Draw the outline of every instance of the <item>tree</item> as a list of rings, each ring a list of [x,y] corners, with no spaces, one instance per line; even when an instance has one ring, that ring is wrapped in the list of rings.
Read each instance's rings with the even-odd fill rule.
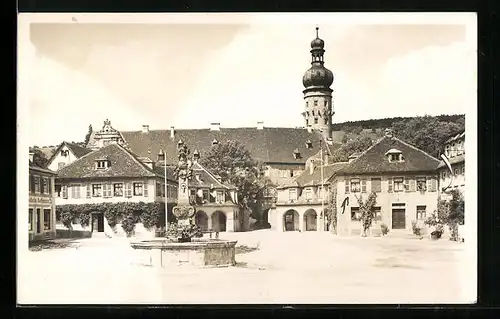
[[[433,216],[428,218],[425,223],[430,226],[440,226],[447,225],[451,231],[451,240],[458,240],[458,226],[464,223],[464,212],[465,204],[464,199],[462,195],[459,190],[455,189],[450,191],[452,197],[450,201],[443,200],[439,200],[437,210],[437,216]]]
[[[46,168],[48,164],[48,160],[45,155],[40,148],[36,147],[34,147],[29,151],[33,153],[33,163],[38,166],[44,168]]]
[[[368,136],[363,136],[349,141],[333,152],[331,159],[335,162],[342,162],[347,161],[349,156],[357,152],[362,152],[369,148],[369,147],[373,145],[373,140]]]
[[[252,158],[249,151],[238,141],[227,141],[213,146],[209,152],[204,155],[200,160],[201,164],[214,174],[220,176],[221,182],[230,184],[238,188],[238,203],[241,209],[250,209],[252,213],[256,210],[256,206],[258,202],[264,199],[264,192],[267,187],[272,186],[271,181],[262,175],[263,169],[263,165]],[[261,220],[260,216],[251,216],[256,219]]]
[[[362,195],[357,199],[359,207],[359,210],[361,214],[361,221],[363,229],[362,236],[366,237],[368,231],[372,225],[376,213],[375,209],[376,201],[377,196],[375,192],[371,192],[368,196],[367,200],[363,201]]]
[[[416,147],[428,153],[433,156],[438,157],[442,152],[442,148],[447,139],[465,130],[464,121],[457,120],[456,122],[452,122],[440,121],[437,117],[427,116],[412,118],[408,120],[404,120],[393,123],[392,128],[395,136]]]
[[[87,145],[90,139],[91,134],[93,131],[92,125],[89,125],[88,131],[85,137],[85,138],[84,142],[85,146]]]

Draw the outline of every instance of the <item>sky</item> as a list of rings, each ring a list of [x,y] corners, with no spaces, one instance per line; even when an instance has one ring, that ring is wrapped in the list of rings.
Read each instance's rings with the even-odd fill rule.
[[[267,18],[233,17],[230,22],[220,19],[160,23],[156,18],[145,23],[90,23],[79,17],[77,21],[31,23],[23,47],[25,62],[27,102],[30,121],[27,130],[31,145],[55,145],[63,141],[82,141],[90,124],[98,131],[107,117],[117,130],[140,130],[146,123],[151,129],[186,128],[207,128],[211,122],[219,122],[222,127],[254,127],[259,120],[269,127],[296,127],[305,125],[301,113],[304,109],[302,76],[310,66],[310,41],[315,38],[315,26],[319,27],[319,35],[325,42],[325,66],[334,73],[334,123],[385,117],[450,114],[463,114],[469,109],[476,93],[476,46],[469,40],[470,30],[464,22],[444,23],[406,23],[403,18],[399,24],[379,22],[369,23],[347,18],[340,20],[310,17],[293,22]]]

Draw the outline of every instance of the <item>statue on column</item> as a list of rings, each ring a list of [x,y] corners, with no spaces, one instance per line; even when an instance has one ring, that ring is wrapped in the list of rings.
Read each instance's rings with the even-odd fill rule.
[[[182,141],[179,141],[178,146],[178,163],[174,170],[174,176],[178,179],[180,192],[178,192],[178,205],[173,208],[173,214],[177,217],[179,225],[190,225],[195,214],[195,207],[191,206],[189,200],[189,180],[192,176],[192,168],[193,162],[187,158],[190,153],[190,151]]]

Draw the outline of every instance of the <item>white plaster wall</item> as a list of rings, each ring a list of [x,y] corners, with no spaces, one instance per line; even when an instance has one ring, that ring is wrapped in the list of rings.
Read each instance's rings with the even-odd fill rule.
[[[58,163],[61,162],[65,163],[65,166],[71,163],[77,159],[77,157],[70,151],[66,145],[64,145],[58,152],[54,158],[48,166],[49,170],[57,171],[58,169]],[[61,151],[65,150],[63,151],[69,151],[69,152],[68,156],[61,156]]]

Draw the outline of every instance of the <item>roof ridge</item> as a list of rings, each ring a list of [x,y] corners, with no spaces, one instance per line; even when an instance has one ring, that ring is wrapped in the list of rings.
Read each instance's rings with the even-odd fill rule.
[[[345,166],[350,166],[355,163],[370,150],[387,138],[387,136],[383,136],[383,137],[373,144],[368,148],[364,151],[359,154],[351,163],[347,162],[347,165]]]
[[[78,158],[74,161],[63,167],[62,166],[61,170],[67,169],[65,168],[70,167],[76,163],[80,161],[91,154],[100,150],[102,149],[98,149],[96,150],[92,150],[88,153]]]
[[[403,144],[411,148],[424,154],[434,160],[439,162],[439,160],[426,152],[400,139],[396,137],[392,137],[397,140]]]
[[[228,189],[231,187],[229,187],[220,181],[210,172],[202,165],[198,162],[193,163],[197,165],[204,171],[218,183],[222,186]]]

